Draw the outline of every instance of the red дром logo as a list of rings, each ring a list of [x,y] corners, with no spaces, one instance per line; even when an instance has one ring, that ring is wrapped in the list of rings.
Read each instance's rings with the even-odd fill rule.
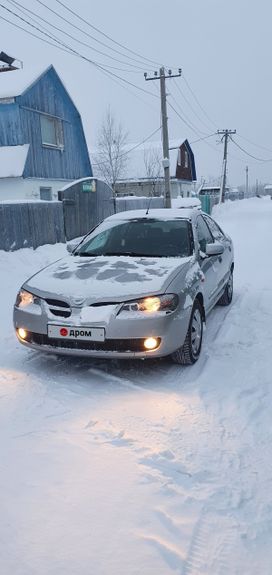
[[[66,336],[68,335],[68,330],[65,328],[61,328],[60,331],[60,335],[65,337]]]

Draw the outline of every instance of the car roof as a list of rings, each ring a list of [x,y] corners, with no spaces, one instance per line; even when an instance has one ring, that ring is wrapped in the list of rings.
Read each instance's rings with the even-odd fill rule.
[[[199,208],[164,208],[160,209],[149,209],[148,214],[146,213],[148,209],[135,210],[131,210],[117,213],[108,217],[106,221],[112,221],[116,220],[119,221],[123,220],[148,219],[172,220],[175,219],[184,219],[191,220],[193,214],[200,212]]]

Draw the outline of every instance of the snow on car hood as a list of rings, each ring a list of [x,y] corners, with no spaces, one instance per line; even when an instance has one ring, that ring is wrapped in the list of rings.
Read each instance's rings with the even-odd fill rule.
[[[115,257],[105,256],[91,257],[69,256],[48,266],[30,278],[23,287],[37,295],[43,297],[62,296],[73,305],[89,304],[97,301],[106,300],[116,301],[137,296],[144,296],[148,294],[163,293],[172,280],[186,263],[190,261],[191,257],[183,258],[134,258],[125,256]]]

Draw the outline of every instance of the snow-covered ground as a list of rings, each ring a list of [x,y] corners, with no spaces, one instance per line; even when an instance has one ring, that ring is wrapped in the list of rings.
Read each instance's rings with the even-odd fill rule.
[[[208,320],[202,356],[196,366],[185,368],[173,365],[169,361],[123,362],[54,357],[26,350],[15,339],[11,322],[13,301],[20,284],[36,270],[66,253],[64,246],[45,246],[34,251],[27,249],[12,253],[0,253],[1,278],[0,379],[0,573],[4,575],[243,575],[271,575],[272,555],[271,539],[272,521],[272,431],[271,420],[272,398],[272,204],[270,200],[252,199],[227,204],[215,210],[214,215],[234,240],[236,260],[234,301],[230,308],[215,308]]]

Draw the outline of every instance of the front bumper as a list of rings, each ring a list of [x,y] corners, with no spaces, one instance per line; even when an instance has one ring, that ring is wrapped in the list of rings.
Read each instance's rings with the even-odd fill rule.
[[[101,322],[92,324],[92,327],[101,327],[105,329],[105,342],[100,342],[58,338],[48,338],[47,323],[58,325],[69,326],[87,326],[79,323],[79,308],[73,308],[70,318],[57,318],[49,315],[46,308],[42,308],[40,314],[30,312],[24,309],[14,307],[14,324],[19,341],[24,345],[36,350],[41,350],[49,353],[106,358],[140,358],[163,357],[169,355],[178,349],[184,342],[188,328],[190,316],[190,308],[185,309],[181,308],[170,314],[163,316],[136,317],[130,319],[115,315],[106,323]],[[154,350],[148,351],[144,348],[143,341],[149,337],[155,337],[159,339],[159,346]],[[24,328],[27,332],[27,339],[21,339],[18,333],[18,328]]]

